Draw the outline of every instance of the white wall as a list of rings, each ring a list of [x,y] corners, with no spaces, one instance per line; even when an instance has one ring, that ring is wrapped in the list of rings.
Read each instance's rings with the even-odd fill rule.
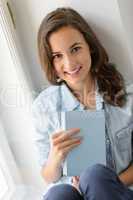
[[[131,53],[131,58],[133,55],[133,28],[132,24],[133,16],[133,2],[132,0],[128,0],[124,1],[118,0],[118,2],[120,10],[121,18],[125,29],[125,33],[128,39],[128,43],[132,50],[130,53]]]
[[[128,9],[130,6],[131,1],[127,1],[127,10],[122,11],[120,6],[117,0],[113,0],[109,1],[105,0],[82,0],[82,4],[80,0],[51,0],[47,1],[37,0],[12,0],[14,7],[14,11],[16,23],[16,31],[18,35],[25,58],[25,62],[26,64],[22,67],[27,70],[33,82],[33,88],[30,90],[40,91],[44,86],[47,82],[42,74],[37,55],[36,40],[38,28],[43,17],[50,11],[54,9],[59,6],[70,6],[74,8],[82,14],[92,26],[96,32],[99,38],[107,50],[110,56],[111,61],[115,62],[120,70],[124,75],[127,78],[133,79],[133,65],[131,57],[132,53],[132,48],[130,44],[131,34],[129,39],[126,29],[127,31],[126,23],[123,19],[124,15],[128,16]],[[9,108],[7,108],[7,111],[2,113],[9,126],[12,122],[7,116],[7,114],[11,118],[19,118],[20,120],[15,129],[11,129],[10,134],[8,131],[8,138],[9,140],[16,159],[23,173],[25,179],[28,183],[32,183],[36,178],[36,185],[43,188],[43,184],[40,179],[36,172],[38,168],[34,166],[34,160],[33,162],[34,154],[32,151],[33,147],[31,140],[33,133],[31,133],[31,125],[29,121],[28,114],[25,117],[25,121],[22,122],[20,119],[24,117],[24,113],[19,107],[15,109],[14,116],[11,116],[9,112]],[[8,77],[11,82],[16,75],[14,74],[8,69]],[[130,17],[126,19],[128,22],[128,29],[131,25]],[[23,127],[28,124],[26,131],[23,131]],[[26,94],[24,90],[22,90],[22,94]],[[131,33],[133,30],[130,29]],[[4,81],[4,75],[3,78]]]

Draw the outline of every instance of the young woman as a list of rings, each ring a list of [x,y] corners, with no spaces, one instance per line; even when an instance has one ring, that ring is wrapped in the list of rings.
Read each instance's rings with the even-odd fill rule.
[[[45,72],[47,78],[51,85],[40,94],[33,103],[33,112],[37,131],[36,141],[39,152],[41,171],[42,176],[48,185],[48,190],[42,199],[46,200],[77,200],[81,199],[92,200],[110,200],[114,199],[121,200],[133,199],[133,192],[130,187],[132,186],[133,182],[132,147],[133,115],[133,85],[125,83],[123,77],[117,70],[113,64],[109,63],[108,55],[92,30],[83,17],[76,11],[70,8],[59,8],[49,13],[42,22],[38,34],[38,43],[39,55],[42,67]],[[80,111],[86,109],[94,109],[96,110],[105,109],[106,133],[106,153],[107,161],[106,166],[98,164],[88,168],[78,177],[69,177],[63,176],[63,163],[68,153],[82,143],[83,138],[78,137],[79,130],[78,126],[68,130],[62,130],[62,121],[60,116],[61,112],[65,112],[75,110]]]

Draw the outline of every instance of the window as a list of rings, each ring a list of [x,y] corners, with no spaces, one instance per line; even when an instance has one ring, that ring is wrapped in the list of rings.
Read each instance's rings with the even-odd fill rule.
[[[5,175],[4,176],[4,172],[2,168],[1,167],[0,165],[0,199],[3,199],[6,194],[8,190],[8,186]]]

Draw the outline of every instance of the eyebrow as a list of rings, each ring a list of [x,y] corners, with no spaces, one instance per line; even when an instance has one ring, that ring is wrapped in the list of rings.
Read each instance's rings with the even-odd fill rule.
[[[76,42],[70,46],[70,50],[71,49],[75,46],[83,43],[77,42]],[[52,52],[52,54],[56,54],[61,52]]]

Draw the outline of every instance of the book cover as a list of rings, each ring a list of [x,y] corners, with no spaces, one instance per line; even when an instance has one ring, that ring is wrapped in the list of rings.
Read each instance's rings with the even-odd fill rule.
[[[72,149],[68,154],[64,162],[63,173],[64,175],[71,176],[79,176],[83,170],[84,170],[89,166],[91,166],[98,163],[107,165],[106,164],[106,155],[105,134],[105,119],[104,110],[96,111],[91,111],[86,110],[82,111],[75,111],[63,112],[61,113],[62,121],[62,126],[64,130],[67,130],[71,128],[80,128],[80,132],[74,136],[83,136],[83,139],[80,145]]]

